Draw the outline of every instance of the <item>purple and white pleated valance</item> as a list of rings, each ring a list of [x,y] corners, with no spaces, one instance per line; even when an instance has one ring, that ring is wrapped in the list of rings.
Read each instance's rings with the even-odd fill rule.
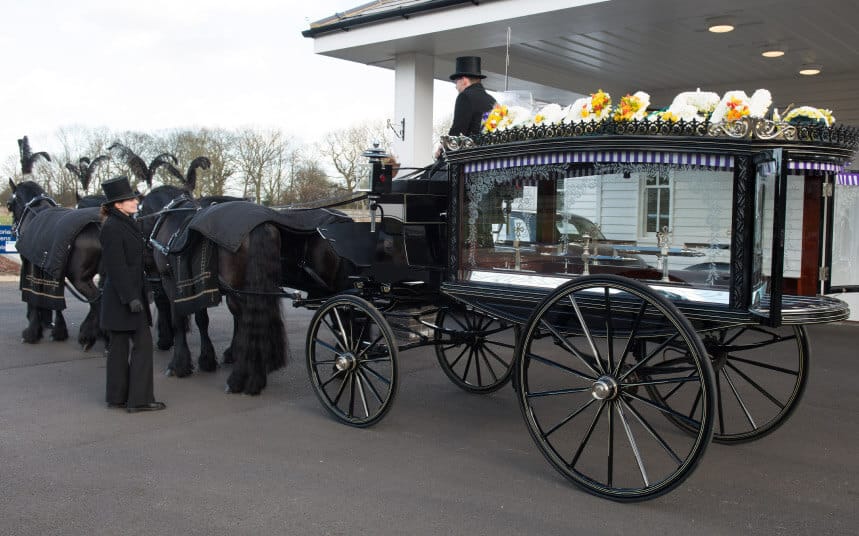
[[[686,153],[651,151],[564,151],[490,159],[465,164],[465,173],[472,173],[498,169],[557,164],[607,164],[611,163],[628,164],[689,166],[725,171],[733,171],[734,157],[730,155],[698,153]],[[788,160],[787,166],[789,170],[809,173],[836,172],[841,171],[841,166],[828,162]]]
[[[843,172],[836,175],[836,183],[840,185],[851,186],[859,186],[859,172]]]
[[[662,164],[684,166],[697,166],[714,169],[729,170],[733,169],[734,160],[733,156],[712,154],[645,151],[565,151],[522,156],[498,158],[469,163],[465,165],[465,173],[471,173],[496,169],[539,165],[558,164],[626,163],[631,164]]]
[[[839,172],[843,167],[833,163],[808,161],[799,161],[789,160],[787,166],[789,170],[819,172]]]

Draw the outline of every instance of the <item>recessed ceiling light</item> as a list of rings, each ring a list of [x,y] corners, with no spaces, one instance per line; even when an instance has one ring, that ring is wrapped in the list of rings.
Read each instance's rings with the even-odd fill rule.
[[[820,74],[822,68],[820,65],[812,64],[806,64],[802,65],[799,71],[799,74],[807,76],[812,76]]]
[[[709,31],[713,33],[725,33],[733,31],[735,28],[733,21],[731,19],[724,17],[718,17],[716,18],[710,18],[706,20]]]
[[[776,58],[784,56],[785,52],[784,50],[776,49],[769,49],[767,50],[763,50],[761,53],[762,56],[768,58]]]

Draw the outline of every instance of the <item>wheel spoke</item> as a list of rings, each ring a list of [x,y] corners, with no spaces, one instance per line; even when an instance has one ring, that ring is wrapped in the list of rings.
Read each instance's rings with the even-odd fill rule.
[[[635,458],[646,487],[650,485],[649,479],[647,474],[641,454],[628,423],[627,422],[623,412],[622,405],[618,404],[616,406],[618,414],[626,434]]]
[[[503,347],[503,348],[514,349],[516,345],[507,343],[491,340],[486,340],[485,343]]]
[[[634,399],[659,411],[672,416],[682,421],[695,428],[700,427],[700,422],[684,415],[666,406],[641,397],[631,392],[623,392],[621,395]]]
[[[484,362],[486,367],[493,378],[493,382],[497,382],[499,379],[486,354],[486,349],[483,347],[478,347],[477,351],[478,351],[479,356]],[[482,386],[482,381],[478,377],[478,384]]]
[[[360,358],[364,356],[370,349],[375,347],[379,342],[386,338],[384,334],[380,334],[376,339],[365,348],[355,354],[355,358]]]
[[[350,342],[346,337],[346,332],[344,328],[339,314],[336,307],[331,310],[336,320],[339,327],[339,332],[343,338],[344,351],[352,351],[353,349],[349,343]]]
[[[563,347],[564,347],[572,354],[584,363],[594,374],[597,378],[601,373],[595,369],[583,355],[576,349],[556,330],[550,324],[541,318],[541,321],[546,327],[559,341]]]
[[[678,465],[682,464],[682,460],[674,451],[662,437],[632,405],[623,399],[619,399],[620,403],[633,414],[637,420],[662,447],[668,454]]]
[[[343,345],[343,340],[338,339],[342,335],[340,331],[336,328],[333,325],[328,319],[322,317],[322,321],[334,336],[335,338],[335,342],[341,349],[344,354],[349,351],[347,347]]]
[[[542,357],[532,353],[526,353],[528,358],[542,363],[546,365],[561,369],[583,379],[591,381],[591,382],[596,380],[596,376],[590,376],[571,368],[556,362],[550,359]]]
[[[379,403],[382,404],[384,403],[384,400],[376,388],[367,376],[365,372],[359,367],[357,372],[370,389]]]
[[[605,306],[605,314],[606,332],[608,351],[608,371],[614,371],[614,346],[613,342],[614,338],[613,333],[613,323],[609,288],[604,288]]]
[[[546,391],[534,392],[529,392],[525,394],[529,398],[536,398],[550,396],[572,394],[576,394],[590,391],[593,388],[589,386],[587,387],[576,388],[556,389]]]
[[[363,410],[366,418],[370,418],[370,414],[362,383],[362,376],[358,373],[354,374],[355,381]]]
[[[318,338],[314,338],[313,342],[316,343],[333,352],[340,357],[344,352],[339,351],[333,346],[322,340]],[[335,361],[333,360],[329,361],[316,361],[320,364],[327,362],[333,363]]]
[[[368,371],[375,376],[381,381],[389,386],[391,384],[391,380],[385,377],[367,364],[367,361],[362,361],[362,368]]]
[[[633,343],[636,339],[641,320],[649,302],[642,301],[641,305],[636,316],[634,318],[630,333],[616,368],[612,373],[615,376],[617,376],[625,363],[627,357],[632,347]]]
[[[336,373],[332,375],[329,379],[324,382],[320,383],[320,387],[324,389],[327,385],[339,377],[341,373],[341,371],[337,371]]]
[[[628,369],[619,377],[619,381],[623,381],[630,374],[649,361],[676,339],[680,335],[679,332],[673,334],[665,341],[660,344],[655,350]]]
[[[610,409],[607,414],[608,418],[607,456],[607,485],[613,488],[614,449],[614,431],[615,427],[614,422],[614,412]]]
[[[657,380],[633,382],[625,383],[621,384],[623,388],[653,385],[662,385],[679,383],[682,384],[691,381],[700,381],[700,376],[688,376],[681,378],[674,378]],[[668,397],[662,397],[664,401]]]
[[[577,410],[570,414],[550,429],[543,434],[543,438],[546,439],[553,433],[569,422],[573,419],[580,414],[592,404],[597,400],[592,398],[589,400]]]
[[[450,368],[453,369],[465,353],[469,348],[467,345],[464,345],[462,350],[461,350],[459,354],[449,365]]]
[[[782,410],[785,409],[784,404],[776,398],[741,370],[729,362],[726,363],[726,367],[734,371],[753,387]]]
[[[594,431],[601,415],[606,405],[606,401],[601,401],[600,405],[588,429],[586,434],[573,457],[567,465],[572,469],[576,464]]]
[[[338,404],[341,397],[346,387],[350,382],[349,383],[350,378],[348,374],[346,377],[346,381],[342,382],[336,396],[335,397],[332,401],[332,404],[336,406]]]
[[[596,364],[599,370],[600,374],[605,374],[605,371],[602,365],[602,361],[589,327],[585,321],[584,317],[575,298],[574,293],[570,293],[568,297],[572,305],[592,352]]]
[[[492,357],[500,364],[506,369],[510,366],[510,363],[506,362],[497,354],[490,348],[485,346],[481,348]],[[492,368],[488,361],[487,357],[487,365]]]
[[[728,359],[732,361],[736,361],[744,363],[769,370],[783,373],[795,376],[798,376],[799,372],[782,367],[756,361],[749,359],[743,358],[733,355],[729,355]]]
[[[724,376],[734,396],[741,408],[748,422],[752,427],[753,429],[757,429],[757,425],[754,420],[750,412],[736,388],[727,370],[723,368],[721,372]]]

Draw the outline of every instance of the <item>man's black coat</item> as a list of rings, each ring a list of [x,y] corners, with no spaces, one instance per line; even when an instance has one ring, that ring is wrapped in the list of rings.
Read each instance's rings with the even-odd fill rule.
[[[102,247],[102,266],[105,279],[102,297],[100,322],[102,329],[116,331],[134,331],[140,324],[140,315],[146,315],[146,323],[151,326],[151,319],[147,299],[148,289],[144,271],[144,255],[145,239],[132,218],[111,207],[109,215],[102,224],[100,239]],[[141,313],[132,313],[128,303],[137,298],[144,306]]]
[[[489,112],[497,101],[488,94],[480,83],[476,83],[469,86],[458,95],[455,104],[453,123],[448,134],[452,136],[459,135],[473,136],[481,133],[481,123],[484,113]]]

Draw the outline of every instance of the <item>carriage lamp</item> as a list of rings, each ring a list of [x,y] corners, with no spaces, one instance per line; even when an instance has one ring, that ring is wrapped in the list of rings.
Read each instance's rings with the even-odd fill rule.
[[[365,150],[361,155],[368,158],[370,166],[370,186],[368,194],[370,217],[370,233],[375,232],[376,214],[378,208],[378,201],[382,194],[391,192],[392,165],[383,165],[383,160],[390,157],[380,146],[379,142],[375,141],[372,148]]]

